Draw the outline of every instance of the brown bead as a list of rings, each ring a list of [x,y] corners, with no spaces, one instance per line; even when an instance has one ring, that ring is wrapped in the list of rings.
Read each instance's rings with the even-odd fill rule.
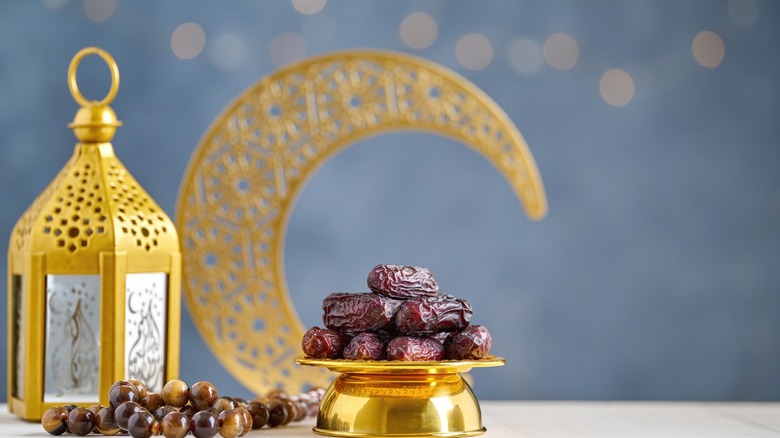
[[[109,392],[109,400],[110,406],[115,408],[121,403],[129,401],[138,402],[139,400],[136,388],[131,384],[126,385],[119,385],[112,388]]]
[[[321,401],[324,396],[325,391],[324,389],[319,387],[316,387],[311,389],[307,392],[312,398],[314,400],[318,403]]]
[[[248,404],[246,408],[252,417],[252,429],[259,429],[266,425],[268,421],[269,417],[269,412],[268,408],[265,404],[255,401],[253,401]]]
[[[226,397],[219,397],[213,404],[210,410],[216,417],[222,412],[229,409],[236,407],[234,402],[230,398]]]
[[[190,390],[188,385],[182,380],[175,379],[168,382],[164,387],[161,394],[166,404],[176,407],[183,407],[188,402]]]
[[[118,386],[130,386],[134,388],[136,387],[128,380],[120,380],[115,382],[110,386],[109,391],[109,395],[111,391],[112,390]],[[137,392],[137,388],[136,391],[136,395],[138,395]],[[138,397],[141,398],[143,397]]]
[[[248,403],[246,399],[239,397],[233,397],[233,400],[237,407],[246,407],[246,406]]]
[[[281,400],[286,407],[287,415],[282,425],[286,425],[290,423],[297,417],[298,413],[297,407],[292,401],[288,399]]]
[[[199,411],[193,406],[188,404],[183,407],[179,409],[179,412],[185,415],[190,419]]]
[[[176,412],[176,408],[175,408],[168,406],[163,406],[152,412],[152,413],[156,420],[160,421],[168,414],[172,412]]]
[[[102,407],[96,415],[96,424],[95,428],[104,435],[114,435],[119,434],[120,430],[114,419],[114,409],[107,407]]]
[[[134,438],[150,438],[153,434],[153,430],[152,430],[155,420],[152,414],[145,410],[134,413],[128,420],[127,432]]]
[[[114,413],[114,419],[119,428],[123,430],[128,430],[128,421],[131,416],[136,413],[145,409],[137,403],[133,402],[124,402],[115,408]]]
[[[288,414],[287,409],[285,405],[281,400],[275,399],[270,399],[267,404],[267,406],[269,409],[269,418],[267,423],[269,427],[276,427],[282,425],[286,419]]]
[[[270,400],[268,397],[262,396],[257,396],[251,400],[253,401],[251,402],[257,402],[265,404]]]
[[[291,396],[285,391],[281,389],[274,389],[267,392],[266,397],[276,399],[287,399]]]
[[[127,379],[128,383],[129,382],[136,388],[138,397],[139,399],[143,399],[148,393],[148,390],[146,384],[139,380],[135,379]]]
[[[156,436],[161,434],[161,422],[156,420],[155,420],[151,428],[152,435]]]
[[[299,395],[299,401],[304,405],[306,412],[306,416],[315,417],[317,416],[319,408],[319,402],[314,399],[309,393],[303,393]]]
[[[238,412],[242,419],[243,430],[240,436],[244,436],[252,430],[253,426],[253,420],[252,416],[248,410],[244,407],[240,407],[235,408],[235,411]]]
[[[62,407],[56,406],[45,411],[41,418],[41,425],[46,432],[53,435],[60,435],[68,430],[68,412]]]
[[[78,407],[77,405],[73,404],[68,404],[63,406],[62,406],[68,414],[75,408]]]
[[[189,398],[190,403],[198,410],[206,410],[211,408],[214,403],[218,398],[218,394],[214,385],[207,381],[198,381],[190,387]]]
[[[167,438],[181,438],[187,435],[190,430],[190,419],[184,414],[180,412],[169,412],[161,421],[161,433]]]
[[[306,403],[300,400],[295,400],[291,402],[296,406],[296,410],[297,414],[293,421],[298,422],[303,420],[307,417],[308,407]]]
[[[89,434],[95,426],[95,416],[88,408],[78,407],[72,410],[68,416],[68,430],[75,435],[82,436]]]
[[[86,409],[90,410],[96,416],[99,410],[104,407],[104,406],[97,404],[93,404]],[[92,431],[94,433],[99,433],[96,426],[95,426]]]
[[[319,414],[319,404],[317,403],[313,403],[308,405],[308,409],[307,416],[310,417],[317,417]]]
[[[228,409],[219,414],[217,422],[220,435],[224,438],[235,438],[242,434],[244,429],[243,418],[235,409]]]
[[[151,412],[155,411],[159,408],[165,406],[165,402],[163,398],[160,394],[156,393],[148,393],[145,397],[140,400],[140,405],[142,406]]]
[[[217,419],[210,411],[200,411],[193,416],[190,422],[190,429],[193,435],[197,438],[212,438],[218,433]]]

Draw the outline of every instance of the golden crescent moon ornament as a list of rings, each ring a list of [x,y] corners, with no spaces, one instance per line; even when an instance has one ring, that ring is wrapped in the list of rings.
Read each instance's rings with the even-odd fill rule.
[[[508,181],[531,219],[541,219],[547,212],[546,196],[536,165],[523,137],[504,111],[486,94],[463,77],[435,63],[410,55],[385,51],[361,50],[338,52],[304,59],[267,75],[239,95],[211,124],[193,154],[179,191],[177,224],[182,240],[185,297],[195,325],[216,357],[240,383],[257,393],[281,386],[293,392],[309,386],[327,386],[333,377],[323,368],[297,366],[293,360],[301,354],[300,341],[305,331],[288,293],[284,267],[284,242],[288,221],[296,199],[310,176],[334,154],[364,138],[392,131],[423,131],[450,137],[480,152]]]

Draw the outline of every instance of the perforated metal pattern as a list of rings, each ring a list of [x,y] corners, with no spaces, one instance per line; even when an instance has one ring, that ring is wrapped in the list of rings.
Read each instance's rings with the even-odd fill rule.
[[[77,147],[77,152],[47,188],[26,211],[14,230],[12,246],[18,249],[29,243],[30,232],[49,241],[39,243],[47,247],[73,254],[89,249],[95,245],[105,248],[114,248],[112,232],[120,242],[131,242],[141,251],[150,252],[159,247],[162,239],[175,239],[175,232],[171,236],[172,223],[116,158],[113,154],[101,154],[97,145],[82,145]]]
[[[72,253],[76,252],[80,249],[88,247],[90,241],[96,235],[102,235],[106,234],[107,205],[103,196],[102,181],[96,169],[98,165],[97,160],[82,160],[78,165],[68,171],[60,185],[52,202],[45,213],[42,232],[53,237],[56,241],[56,246]]]
[[[116,232],[125,234],[134,242],[136,246],[150,252],[159,246],[160,235],[168,233],[170,224],[159,208],[140,187],[136,181],[116,159],[107,159],[108,168],[105,174],[108,193],[113,204],[112,211],[116,212],[114,216],[118,226]]]

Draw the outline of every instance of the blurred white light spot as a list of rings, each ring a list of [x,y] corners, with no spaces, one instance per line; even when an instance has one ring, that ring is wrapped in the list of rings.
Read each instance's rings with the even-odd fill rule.
[[[286,32],[278,35],[271,41],[270,48],[270,54],[271,60],[275,65],[280,66],[301,58],[305,56],[306,52],[306,44],[304,38],[299,34],[291,32]]]
[[[292,4],[294,8],[300,13],[307,15],[311,15],[315,14],[319,12],[326,6],[327,0],[292,0]]]
[[[556,33],[547,37],[543,46],[543,55],[548,64],[554,68],[560,70],[567,70],[572,68],[577,63],[579,56],[579,50],[577,42],[572,36],[565,33]]]
[[[247,46],[244,40],[237,35],[228,33],[211,38],[209,44],[209,61],[217,68],[224,71],[234,70],[242,66],[247,56]]]
[[[189,22],[178,26],[173,33],[171,39],[171,47],[175,55],[179,58],[184,60],[191,59],[198,56],[205,47],[206,39],[204,31],[200,25],[196,23]]]
[[[716,34],[710,31],[702,31],[697,34],[692,43],[692,52],[695,59],[701,65],[710,68],[715,68],[721,63],[725,55],[725,48],[722,39]]]
[[[438,33],[438,26],[436,22],[430,15],[421,12],[417,12],[408,15],[403,19],[400,25],[400,36],[404,43],[409,47],[415,49],[423,49],[432,45],[436,40]]]
[[[530,38],[517,38],[510,41],[507,45],[505,51],[505,55],[507,62],[511,69],[517,73],[527,75],[532,75],[539,72],[543,66],[543,61],[541,45],[536,41]]]
[[[470,33],[460,38],[456,43],[455,52],[458,62],[464,67],[471,70],[481,70],[487,67],[493,59],[493,50],[492,45],[486,37],[480,34],[474,33]]]
[[[609,104],[616,107],[622,107],[629,103],[633,97],[635,89],[632,77],[625,71],[618,69],[610,69],[604,73],[601,79],[599,87],[600,93],[603,99]]]
[[[116,10],[118,5],[117,0],[84,0],[84,11],[89,20],[96,23],[103,22],[112,17]]]
[[[68,0],[43,0],[43,3],[44,7],[50,10],[58,10],[63,8],[70,1]]]
[[[741,27],[745,29],[751,29],[758,20],[760,7],[758,0],[729,0],[728,5],[728,12],[732,19]]]

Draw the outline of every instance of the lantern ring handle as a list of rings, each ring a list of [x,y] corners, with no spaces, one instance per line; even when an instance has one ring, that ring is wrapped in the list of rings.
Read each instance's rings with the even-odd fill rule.
[[[78,52],[72,59],[68,69],[68,83],[70,91],[75,101],[83,107],[99,106],[103,106],[107,105],[113,101],[117,93],[120,79],[118,66],[112,56],[106,51],[97,47],[86,47]],[[111,86],[106,96],[101,101],[90,101],[85,98],[79,90],[76,75],[78,67],[83,58],[91,54],[95,54],[101,57],[107,64],[109,68],[111,76]]]

